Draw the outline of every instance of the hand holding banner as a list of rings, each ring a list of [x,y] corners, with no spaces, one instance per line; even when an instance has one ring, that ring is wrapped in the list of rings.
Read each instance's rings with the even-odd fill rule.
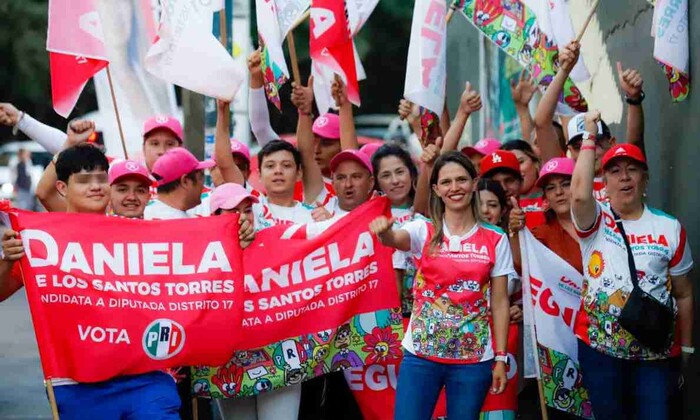
[[[191,364],[220,364],[228,360],[240,339],[240,326],[235,321],[241,319],[243,290],[238,286],[242,281],[241,251],[237,240],[238,216],[227,216],[171,221],[146,221],[82,214],[36,213],[13,210],[10,216],[13,229],[19,232],[27,255],[20,261],[45,377],[49,379],[70,379],[80,382],[98,382],[122,375],[135,374]],[[216,236],[192,235],[192,232],[219,232]]]

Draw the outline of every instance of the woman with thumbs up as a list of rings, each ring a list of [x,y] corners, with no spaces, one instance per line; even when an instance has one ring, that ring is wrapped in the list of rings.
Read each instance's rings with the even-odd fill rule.
[[[429,179],[431,220],[416,219],[395,230],[394,220],[380,217],[371,222],[370,229],[385,245],[410,253],[416,262],[416,283],[413,290],[414,301],[409,325],[402,344],[406,351],[401,365],[397,388],[395,419],[405,420],[430,418],[441,389],[445,387],[447,399],[447,414],[450,419],[477,419],[487,392],[500,393],[505,389],[508,358],[506,353],[509,319],[509,302],[507,290],[507,276],[513,272],[511,252],[506,235],[501,229],[481,221],[476,185],[477,171],[466,156],[454,151],[442,154],[436,161]],[[491,329],[487,300],[490,293],[493,324]]]

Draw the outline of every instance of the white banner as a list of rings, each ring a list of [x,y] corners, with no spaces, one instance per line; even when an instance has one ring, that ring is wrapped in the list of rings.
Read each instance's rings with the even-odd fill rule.
[[[577,341],[573,332],[574,322],[581,303],[581,293],[583,278],[581,274],[569,264],[538,241],[529,230],[525,229],[519,233],[524,277],[527,272],[527,279],[523,279],[529,286],[532,299],[532,305],[524,305],[525,310],[532,307],[533,315],[525,314],[524,318],[534,317],[536,329],[537,340],[541,345],[567,355],[577,363]],[[525,294],[524,300],[528,299]]]
[[[212,34],[213,13],[221,8],[221,3],[217,1],[169,0],[163,3],[163,12],[157,39],[148,52],[145,61],[145,67],[152,75],[185,88],[205,95],[229,101],[233,99],[241,84],[245,81],[244,74],[236,64],[232,57]]]
[[[271,62],[266,65],[272,68],[273,62],[285,76],[289,79],[289,72],[282,47],[282,38],[278,20],[279,12],[273,0],[256,0],[256,11],[258,31],[259,35],[263,40],[268,52]]]
[[[444,107],[446,78],[446,0],[416,0],[414,9],[405,81],[404,97],[414,103],[424,107],[440,116]]]
[[[346,4],[347,8],[349,24],[353,36],[356,35],[369,18],[371,14],[380,0],[347,0]]]
[[[652,36],[655,37],[654,56],[658,61],[673,67],[686,74],[689,72],[689,45],[688,22],[688,4],[687,0],[657,0],[655,6],[652,29]]]
[[[566,0],[522,0],[523,3],[535,13],[538,25],[541,31],[553,42],[560,48],[562,48],[575,39],[576,35],[572,24],[568,5]],[[590,75],[581,56],[570,75],[571,79],[577,83],[583,82],[590,79]]]

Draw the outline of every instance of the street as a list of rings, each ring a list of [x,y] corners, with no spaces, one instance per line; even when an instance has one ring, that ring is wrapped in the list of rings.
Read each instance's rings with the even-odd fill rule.
[[[39,356],[26,298],[24,291],[20,290],[14,296],[0,304],[0,370],[3,374],[3,378],[0,382],[0,419],[48,419],[52,417],[43,384],[43,380]]]

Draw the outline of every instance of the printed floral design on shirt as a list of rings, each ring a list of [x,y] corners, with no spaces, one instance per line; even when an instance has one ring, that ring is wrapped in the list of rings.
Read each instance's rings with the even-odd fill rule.
[[[365,364],[372,364],[389,362],[398,359],[401,355],[401,348],[398,334],[392,331],[390,327],[381,328],[375,327],[371,334],[365,335],[364,339],[366,344],[362,350],[368,353],[365,359]]]
[[[473,360],[477,361],[482,358],[489,342],[490,332],[488,322],[481,322],[487,319],[487,306],[486,294],[488,286],[481,287],[480,283],[475,280],[460,280],[447,288],[443,288],[439,285],[431,285],[424,281],[419,270],[416,278],[415,293],[425,299],[417,299],[414,303],[412,323],[412,336],[414,348],[417,354],[444,359],[452,359],[469,361]],[[476,299],[470,299],[460,304],[455,304],[452,297],[461,294],[477,294]]]

